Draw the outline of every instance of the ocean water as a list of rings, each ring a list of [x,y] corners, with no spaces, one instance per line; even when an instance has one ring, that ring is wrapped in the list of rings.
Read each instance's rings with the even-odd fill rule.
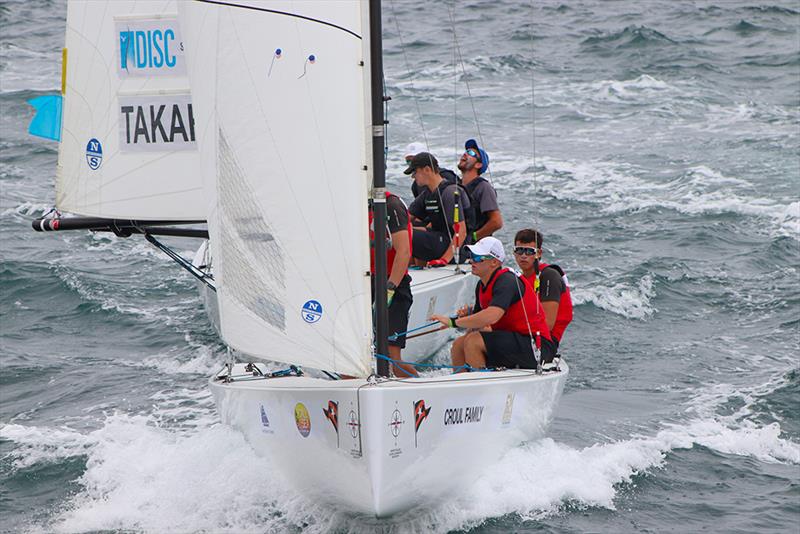
[[[220,425],[205,381],[226,354],[204,314],[193,280],[142,240],[84,233],[35,234],[29,222],[52,208],[57,144],[27,136],[31,98],[58,91],[66,9],[63,0],[1,1],[0,7],[0,532],[800,532],[800,23],[798,1],[568,1],[465,0],[454,3],[395,0],[384,1],[385,68],[389,103],[389,183],[409,198],[400,158],[408,141],[426,141],[443,165],[453,167],[466,137],[478,137],[491,156],[491,179],[498,192],[506,226],[497,235],[509,244],[517,229],[534,225],[544,232],[546,254],[568,271],[577,308],[562,348],[573,370],[548,438],[513,449],[474,485],[445,503],[382,521],[332,511],[296,493],[236,433]],[[173,239],[177,249],[191,255],[196,242]]]

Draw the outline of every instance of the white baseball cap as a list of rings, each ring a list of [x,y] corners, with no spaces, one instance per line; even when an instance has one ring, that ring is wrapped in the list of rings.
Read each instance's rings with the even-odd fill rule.
[[[489,255],[497,259],[501,262],[505,260],[505,251],[501,241],[494,237],[490,236],[481,239],[473,245],[468,245],[467,247],[474,255]]]
[[[406,158],[414,156],[419,153],[423,152],[427,152],[427,148],[426,145],[420,142],[412,142],[406,147],[405,156]]]

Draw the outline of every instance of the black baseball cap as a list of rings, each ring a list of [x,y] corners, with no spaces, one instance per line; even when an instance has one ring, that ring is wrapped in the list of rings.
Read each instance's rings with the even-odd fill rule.
[[[412,157],[407,169],[405,169],[404,174],[409,175],[416,169],[430,166],[433,170],[438,172],[438,161],[433,155],[427,152],[420,152]]]

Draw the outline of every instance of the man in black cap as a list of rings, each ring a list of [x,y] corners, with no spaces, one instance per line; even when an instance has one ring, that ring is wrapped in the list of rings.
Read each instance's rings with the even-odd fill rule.
[[[405,161],[408,165],[416,154],[427,151],[425,145],[419,142],[412,142],[407,147],[405,153]],[[451,170],[440,167],[439,174],[447,181],[453,183],[461,183],[461,179]],[[411,191],[415,199],[419,195],[420,189],[416,182],[417,181],[412,182]]]
[[[456,249],[463,243],[466,237],[466,226],[463,220],[463,213],[470,208],[469,198],[461,186],[447,181],[440,175],[438,162],[434,156],[427,152],[420,152],[413,157],[404,173],[413,177],[421,191],[409,207],[409,213],[421,222],[422,226],[415,226],[413,230],[412,243],[413,257],[423,264],[427,261],[429,266],[441,266],[450,262]]]

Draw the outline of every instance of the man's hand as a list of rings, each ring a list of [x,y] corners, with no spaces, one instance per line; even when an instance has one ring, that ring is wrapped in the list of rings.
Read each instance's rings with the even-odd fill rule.
[[[464,305],[464,306],[458,309],[456,313],[457,317],[463,317],[471,314],[472,312],[472,307],[468,305]]]
[[[453,327],[450,316],[434,315],[429,318],[433,321],[439,321],[443,326],[439,329],[444,329]]]
[[[387,284],[387,307],[391,306],[395,293],[397,287],[395,283],[388,279]]]

